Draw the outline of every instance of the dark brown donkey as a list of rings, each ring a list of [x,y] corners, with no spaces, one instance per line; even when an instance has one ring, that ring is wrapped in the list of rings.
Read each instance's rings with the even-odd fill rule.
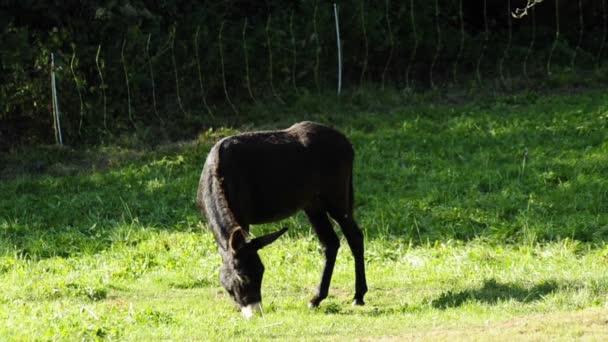
[[[353,305],[363,305],[367,289],[364,260],[364,237],[353,217],[353,197],[352,172],[354,153],[352,146],[345,136],[336,130],[314,122],[300,122],[284,130],[246,133],[224,138],[217,143],[208,154],[202,173],[197,194],[197,204],[214,234],[223,260],[223,266],[220,271],[220,282],[248,318],[261,309],[261,286],[264,268],[257,250],[271,243],[285,233],[286,228],[251,240],[248,239],[250,224],[268,223],[288,217],[300,210],[304,210],[322,245],[325,256],[325,264],[317,293],[310,302],[309,307],[317,307],[327,295],[340,242],[328,218],[330,216],[339,224],[354,256],[356,280],[356,287]]]

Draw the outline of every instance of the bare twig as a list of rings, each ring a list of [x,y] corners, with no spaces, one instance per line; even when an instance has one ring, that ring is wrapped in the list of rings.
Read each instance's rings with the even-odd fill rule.
[[[511,18],[512,17],[508,16],[508,41],[502,56],[499,62],[499,74],[502,82],[505,87],[507,84],[506,79],[504,75],[504,61],[508,58],[511,46],[512,40],[512,23]],[[507,0],[507,8],[508,6],[507,12],[511,14],[511,0]]]
[[[151,38],[151,34],[148,34],[148,37],[146,43],[146,55],[150,74],[152,90],[152,96],[153,108],[156,115],[159,116],[156,100],[156,90],[154,74],[151,60],[149,50]]]
[[[319,73],[320,57],[321,47],[317,27],[317,16],[318,4],[318,0],[314,2],[313,18],[314,38],[316,43],[315,58],[314,74],[315,84],[318,92],[320,92],[319,79]]]
[[[459,47],[453,66],[453,71],[452,69],[453,77],[453,81],[455,84],[459,82],[457,80],[457,75],[458,65],[464,49],[464,42],[465,38],[464,23],[463,11],[462,2],[464,0],[459,0],[459,11],[460,33],[460,40]]]
[[[366,28],[365,13],[364,8],[365,0],[360,0],[360,14],[361,18],[362,30],[364,42],[364,56],[362,69],[360,77],[360,86],[364,82],[365,78],[365,74],[367,70],[368,65],[369,45]]]
[[[132,113],[131,97],[130,88],[129,76],[128,74],[127,65],[124,52],[126,44],[127,39],[126,35],[122,42],[121,55],[121,60],[123,67],[124,74],[127,93],[128,115],[128,117],[133,127],[135,127],[135,124]]]
[[[526,15],[528,14],[528,10],[531,9],[538,4],[539,4],[545,0],[527,0],[527,2],[524,8],[516,8],[512,15],[515,18],[521,19],[522,18]]]
[[[171,56],[174,73],[175,82],[176,88],[176,97],[178,106],[184,117],[188,116],[183,106],[180,93],[180,89],[179,78],[175,54],[175,45],[176,31],[176,27],[174,26],[171,33]]]
[[[385,0],[385,12],[389,37],[390,48],[389,53],[385,65],[382,75],[382,81],[381,85],[383,90],[385,87],[385,83],[386,75],[388,71],[393,55],[394,51],[394,40],[393,33],[391,25],[389,8],[390,6],[390,0]]]
[[[212,117],[214,117],[213,113],[207,102],[206,97],[203,80],[202,71],[200,60],[199,51],[199,45],[198,40],[199,42],[200,25],[198,25],[195,33],[194,42],[195,55],[197,67],[199,83],[201,98],[208,114]]]
[[[81,88],[81,86],[74,69],[74,65],[76,57],[76,50],[74,45],[72,45],[72,48],[73,52],[70,61],[70,68],[78,95],[79,99],[80,107],[80,114],[78,130],[78,135],[81,135],[81,130],[83,122],[84,112],[84,103]]]
[[[579,22],[579,34],[577,44],[573,52],[571,59],[571,68],[574,68],[575,60],[577,56],[577,53],[580,48],[583,37],[584,31],[583,10],[582,5],[582,1],[578,0]]]
[[[527,69],[527,64],[529,59],[532,54],[536,38],[536,20],[535,9],[531,8],[532,26],[532,38],[525,57],[523,63],[523,73],[526,78],[530,78],[529,77]]]
[[[429,74],[431,88],[435,88],[434,80],[433,77],[433,73],[434,67],[439,57],[442,48],[441,31],[439,23],[439,17],[440,11],[439,7],[438,0],[435,0],[435,14],[436,30],[437,36],[436,47],[436,51],[431,63]]]
[[[412,48],[406,71],[406,87],[411,90],[410,76],[410,72],[412,67],[415,60],[417,49],[419,43],[416,29],[415,18],[415,14],[414,10],[415,8],[414,4],[414,0],[410,0],[410,12],[412,27],[412,32],[414,39],[414,45]]]
[[[248,25],[247,17],[246,19],[245,17],[242,33],[243,48],[244,52],[245,66],[245,72],[246,70],[245,77],[246,85],[249,95],[253,102],[257,104],[258,102],[255,96],[254,95],[251,85],[250,74],[248,51],[246,40],[246,32]]]
[[[558,0],[555,0],[555,9],[556,29],[555,36],[547,61],[546,69],[549,76],[551,76],[551,65],[552,57],[558,42],[560,33],[559,12],[559,7]]]
[[[99,44],[98,47],[96,55],[95,61],[100,79],[101,83],[100,87],[102,91],[103,103],[103,125],[106,132],[108,131],[107,120],[107,106],[106,87],[107,87],[104,80],[102,69],[102,65],[101,65],[99,60],[101,49],[101,44]]]
[[[271,14],[269,14],[268,17],[266,25],[266,33],[267,43],[269,58],[269,78],[270,84],[273,94],[278,101],[279,103],[283,104],[285,103],[280,96],[276,90],[274,86],[273,69],[273,61],[272,48],[270,34]]]
[[[487,15],[487,0],[484,0],[483,3],[484,26],[484,38],[480,53],[477,61],[476,70],[476,71],[477,80],[480,86],[482,82],[480,70],[483,57],[489,38],[488,20]]]
[[[86,312],[92,317],[96,320],[99,320],[99,318],[97,314],[92,310],[86,307],[87,306],[82,306],[80,312],[81,314],[85,312]]]
[[[606,1],[602,1],[602,6],[603,28],[603,33],[601,43],[596,58],[596,72],[600,70],[599,69],[601,65],[601,59],[607,36],[607,24],[606,5]]]
[[[293,89],[296,94],[298,93],[298,88],[296,83],[296,79],[297,55],[297,46],[294,32],[293,27],[294,9],[292,9],[290,16],[290,22],[289,26],[291,38],[292,48],[292,74],[291,76]]]
[[[221,70],[222,80],[224,93],[227,101],[235,114],[237,115],[239,114],[236,108],[232,102],[230,98],[228,93],[226,80],[224,60],[223,54],[222,41],[222,37],[223,29],[226,21],[222,21],[219,31],[218,38],[219,52],[220,56]]]
[[[157,117],[163,126],[164,126],[164,121],[158,112],[156,96],[156,89],[155,80],[152,62],[149,51],[151,38],[151,34],[149,34],[147,39],[146,46],[146,57],[148,62],[148,66],[150,74],[151,83],[152,91],[152,100],[154,112]]]

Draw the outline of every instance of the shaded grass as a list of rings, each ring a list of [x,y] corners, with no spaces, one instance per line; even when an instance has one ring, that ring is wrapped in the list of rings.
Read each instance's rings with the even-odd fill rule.
[[[526,303],[539,300],[555,291],[558,286],[554,281],[548,281],[535,285],[530,288],[526,288],[518,284],[507,284],[499,283],[494,279],[486,279],[480,288],[471,289],[455,292],[448,292],[443,294],[432,303],[432,306],[438,308],[458,307],[463,305],[468,301],[474,301],[491,304],[495,304],[502,300],[512,300]]]
[[[607,200],[608,186],[603,177],[608,170],[606,128],[608,117],[604,98],[601,93],[589,92],[571,96],[538,97],[528,94],[478,100],[458,105],[420,101],[395,107],[385,112],[353,113],[338,112],[301,116],[337,124],[352,140],[357,152],[355,171],[356,212],[369,238],[389,238],[397,236],[419,243],[449,239],[467,240],[478,237],[499,241],[519,242],[568,238],[584,241],[602,240],[608,236]],[[198,231],[199,214],[195,211],[194,194],[206,152],[218,138],[236,132],[232,128],[206,131],[194,142],[175,144],[151,150],[126,150],[119,148],[102,148],[98,151],[74,151],[70,149],[43,149],[6,157],[3,172],[8,179],[0,184],[0,235],[4,244],[19,253],[46,257],[98,252],[107,248],[131,225],[163,230]],[[297,228],[308,226],[301,217],[287,222]],[[286,119],[282,117],[278,121],[296,122],[297,112]],[[291,229],[298,234],[309,229]]]

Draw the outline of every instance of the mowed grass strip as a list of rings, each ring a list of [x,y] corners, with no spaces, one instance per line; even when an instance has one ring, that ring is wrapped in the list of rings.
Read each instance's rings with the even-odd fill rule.
[[[366,257],[370,290],[363,308],[350,307],[354,288],[354,266],[345,240],[342,244],[329,297],[317,311],[305,308],[319,280],[322,263],[321,248],[302,214],[276,224],[254,227],[252,233],[258,235],[287,225],[289,234],[260,253],[267,269],[263,284],[264,316],[245,322],[217,282],[219,258],[211,233],[201,229],[201,219],[194,206],[195,191],[206,152],[218,138],[239,131],[233,128],[206,131],[197,140],[154,148],[101,147],[89,150],[36,148],[2,156],[0,195],[0,336],[16,340],[43,339],[105,339],[138,340],[144,338],[217,340],[266,338],[319,340],[386,339],[486,339],[525,335],[533,339],[581,337],[602,339],[602,319],[608,300],[607,200],[608,100],[601,92],[589,91],[574,95],[544,96],[525,94],[478,100],[457,105],[425,100],[393,105],[390,109],[350,112],[337,106],[335,112],[315,115],[292,113],[276,121],[284,122],[311,119],[333,124],[347,134],[354,144],[357,157],[355,167],[356,216],[366,235]]]

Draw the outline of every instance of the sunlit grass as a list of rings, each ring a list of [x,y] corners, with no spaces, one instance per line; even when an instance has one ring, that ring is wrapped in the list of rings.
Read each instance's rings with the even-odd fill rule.
[[[354,282],[352,259],[346,249],[340,252],[330,296],[317,311],[312,311],[305,307],[319,275],[321,261],[316,240],[306,238],[288,238],[262,252],[267,269],[264,285],[264,316],[245,322],[218,284],[216,277],[219,260],[209,235],[185,233],[160,233],[135,246],[119,245],[99,255],[65,258],[56,257],[36,262],[4,256],[2,267],[3,291],[0,300],[3,304],[1,335],[22,339],[32,336],[44,336],[93,338],[97,336],[130,340],[157,338],[192,339],[261,338],[265,337],[329,339],[416,335],[428,330],[478,328],[524,316],[583,310],[607,305],[608,278],[605,274],[607,247],[594,248],[569,240],[541,245],[527,246],[490,245],[486,242],[446,243],[415,247],[401,241],[370,241],[368,251],[368,274],[370,286],[367,306],[360,308],[350,306]]]

